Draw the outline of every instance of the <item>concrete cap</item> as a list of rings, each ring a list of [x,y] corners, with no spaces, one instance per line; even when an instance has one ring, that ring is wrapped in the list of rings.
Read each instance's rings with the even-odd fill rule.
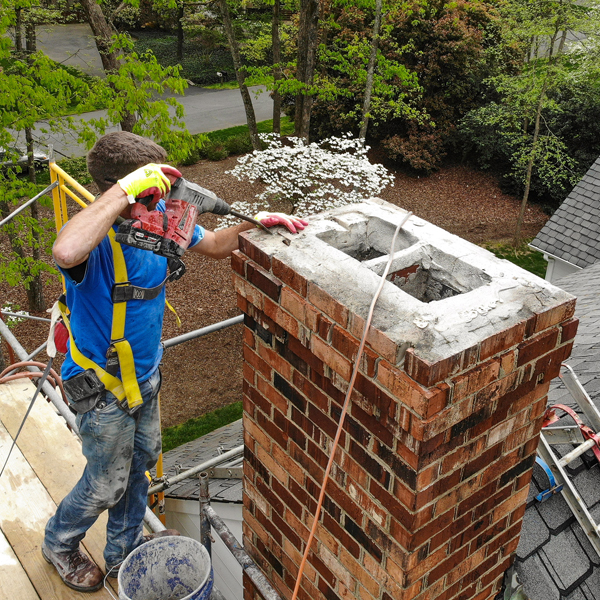
[[[413,215],[399,233],[390,270],[374,312],[372,325],[382,331],[400,347],[413,347],[418,356],[431,363],[458,353],[523,320],[570,300],[574,297],[542,279],[505,260],[498,259],[492,253]],[[301,233],[292,235],[279,229],[275,237],[256,230],[246,233],[248,239],[267,255],[275,257],[324,290],[351,311],[365,318],[389,257],[394,231],[408,212],[379,199],[371,199],[362,203],[343,206],[311,217],[309,226]]]

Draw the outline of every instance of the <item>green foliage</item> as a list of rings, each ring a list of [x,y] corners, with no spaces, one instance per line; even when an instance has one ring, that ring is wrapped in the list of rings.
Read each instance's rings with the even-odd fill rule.
[[[163,453],[167,452],[172,449],[203,436],[217,429],[242,418],[243,412],[242,401],[221,408],[197,418],[193,418],[182,424],[163,429],[162,434],[162,449]]]
[[[210,44],[206,46],[198,43],[197,40],[186,38],[184,42],[183,57],[180,62],[177,58],[177,41],[175,36],[157,32],[136,32],[135,50],[141,54],[151,50],[160,64],[164,67],[181,65],[181,76],[199,85],[216,84],[222,81],[235,81],[235,73],[230,52],[226,47]],[[218,72],[224,73],[222,77],[217,76]]]
[[[439,167],[454,138],[456,122],[479,103],[484,92],[483,81],[488,74],[490,63],[488,49],[494,37],[497,17],[495,9],[491,4],[473,0],[434,3],[423,0],[411,0],[402,3],[390,2],[384,9],[375,77],[374,97],[371,109],[370,137],[383,142],[383,148],[391,159],[427,173]],[[321,68],[320,78],[330,82],[336,94],[319,96],[313,108],[310,125],[317,138],[359,128],[373,16],[373,2],[334,2],[324,23],[319,57]]]
[[[184,108],[170,93],[183,94],[187,84],[179,75],[179,67],[162,67],[150,50],[140,55],[133,50],[133,42],[128,35],[118,35],[113,37],[112,51],[117,52],[120,63],[118,71],[106,75],[106,86],[101,90],[107,106],[108,118],[90,119],[85,130],[80,133],[80,137],[91,146],[99,133],[103,133],[108,125],[118,123],[128,114],[134,114],[137,119],[132,132],[154,139],[168,151],[171,160],[176,161],[184,159],[198,145],[198,139],[193,137],[188,131],[183,120]]]
[[[503,18],[504,45],[520,53],[521,62],[509,69],[499,70],[487,81],[494,95],[492,101],[468,113],[459,123],[463,153],[483,169],[492,167],[503,176],[506,190],[515,193],[523,193],[529,162],[533,161],[531,192],[535,199],[556,208],[600,153],[600,72],[598,66],[598,47],[600,35],[599,5],[595,0],[585,4],[540,2],[536,4],[510,0],[504,3]],[[587,34],[585,44],[569,43],[566,36],[568,30]],[[539,114],[539,131],[534,141],[536,119]]]
[[[512,244],[504,243],[489,243],[483,244],[483,247],[495,254],[498,258],[505,259],[538,276],[544,279],[547,266],[547,262],[544,258],[542,253],[528,246],[529,240],[521,243],[516,249]]]
[[[13,218],[1,228],[1,233],[11,240],[10,247],[6,246],[0,250],[0,281],[5,281],[11,286],[22,286],[28,289],[34,278],[44,273],[57,274],[57,270],[44,261],[35,259],[32,255],[34,249],[39,250],[40,254],[49,254],[55,238],[55,229],[53,219],[43,218],[33,219],[28,208]],[[44,189],[45,186],[33,184],[26,180],[10,173],[5,173],[4,177],[0,183],[0,218],[6,217],[18,207]],[[42,197],[39,203],[49,205],[50,201],[48,197]]]

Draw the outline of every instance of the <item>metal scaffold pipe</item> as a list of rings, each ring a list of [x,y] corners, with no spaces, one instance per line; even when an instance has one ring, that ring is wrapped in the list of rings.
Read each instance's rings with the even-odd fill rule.
[[[171,478],[165,478],[165,480],[158,484],[149,488],[148,495],[155,494],[166,489],[172,485],[195,475],[203,471],[206,471],[219,464],[228,460],[238,457],[244,453],[244,445],[240,445],[231,450],[193,467],[176,475]]]
[[[182,343],[226,328],[243,322],[243,315],[240,315],[205,327],[162,342],[162,344],[165,349]]]
[[[55,391],[51,384],[46,381],[42,386],[42,390],[52,402],[58,411],[78,437],[80,437],[79,430],[76,423],[75,417],[63,400],[61,396]],[[28,354],[5,324],[0,319],[0,334],[10,345],[20,360],[24,361],[28,360]],[[149,529],[154,532],[163,531],[165,527],[150,509],[146,508],[144,521]],[[32,371],[40,371],[35,367],[27,367]]]
[[[49,382],[45,382],[42,387],[43,391],[52,402],[58,411],[63,417],[74,432],[79,436],[79,430],[75,421],[75,417],[56,390],[52,386]],[[5,323],[0,320],[0,334],[9,344],[13,349],[15,353],[21,361],[25,361],[30,360],[29,355],[21,345]],[[31,371],[39,371],[38,367],[26,367]]]
[[[252,582],[252,583],[264,600],[281,600],[280,596],[253,560],[244,549],[224,522],[210,505],[205,505],[203,509],[211,525],[241,566]]]

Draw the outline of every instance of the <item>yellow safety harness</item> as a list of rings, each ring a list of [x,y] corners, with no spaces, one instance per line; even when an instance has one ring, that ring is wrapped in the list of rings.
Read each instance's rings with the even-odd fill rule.
[[[70,338],[70,350],[73,361],[84,370],[92,369],[108,390],[121,402],[126,398],[128,407],[131,411],[143,403],[135,371],[135,365],[131,346],[124,337],[127,300],[117,301],[113,298],[113,311],[111,333],[111,341],[108,354],[116,354],[119,362],[113,361],[114,364],[120,367],[122,380],[118,378],[81,353],[75,343],[69,320],[65,297],[63,294],[57,303]],[[116,286],[128,283],[127,269],[121,245],[115,241],[115,231],[111,228],[108,233],[112,249]],[[109,364],[111,359],[109,355]]]

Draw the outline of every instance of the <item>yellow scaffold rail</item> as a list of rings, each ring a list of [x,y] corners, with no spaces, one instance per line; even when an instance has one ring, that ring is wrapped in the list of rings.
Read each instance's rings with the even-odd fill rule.
[[[50,176],[52,183],[58,180],[58,186],[52,190],[56,229],[58,233],[69,219],[67,211],[67,195],[82,207],[88,206],[82,199],[77,196],[78,193],[90,202],[94,202],[94,195],[87,190],[61,168],[53,161],[49,163]]]

